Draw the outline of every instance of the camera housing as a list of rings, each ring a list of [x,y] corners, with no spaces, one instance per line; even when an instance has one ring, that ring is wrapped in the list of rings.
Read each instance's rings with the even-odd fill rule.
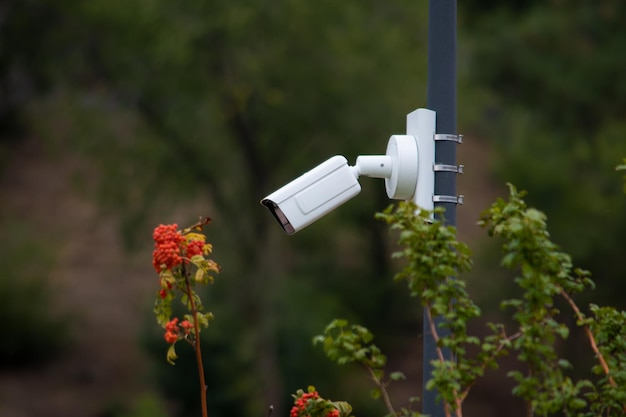
[[[385,155],[362,155],[357,158],[355,166],[349,166],[346,158],[337,154],[261,200],[261,204],[267,207],[287,234],[292,234],[311,224],[358,194],[362,190],[357,177],[364,176],[385,179],[385,187],[389,199],[412,200],[420,207],[429,210],[433,209],[435,112],[425,109],[418,109],[407,116],[407,135],[394,135],[390,137]]]
[[[292,234],[305,227],[355,196],[362,190],[353,169],[349,167],[346,158],[340,155],[332,157],[263,199],[261,203],[267,207],[278,221],[287,234]]]

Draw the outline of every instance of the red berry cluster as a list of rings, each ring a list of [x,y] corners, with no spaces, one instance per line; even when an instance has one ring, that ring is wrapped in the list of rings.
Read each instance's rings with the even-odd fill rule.
[[[180,329],[182,328],[184,334],[188,335],[193,327],[193,326],[188,320],[184,320],[178,325],[178,318],[174,318],[165,325],[165,331],[164,337],[167,343],[171,344],[175,343],[178,339],[180,334]]]
[[[174,318],[168,322],[165,326],[166,333],[165,331],[164,337],[167,343],[171,344],[175,343],[178,339],[179,333],[178,322],[178,318]]]
[[[182,328],[185,335],[188,335],[191,331],[193,327],[193,326],[188,320],[184,320],[180,323],[180,327]]]
[[[316,390],[312,392],[305,393],[300,397],[295,400],[295,404],[292,408],[290,413],[290,417],[300,417],[300,412],[305,410],[306,404],[310,399],[315,399],[320,397]]]
[[[306,409],[306,405],[309,400],[319,399],[320,397],[317,391],[313,391],[305,393],[300,397],[295,400],[295,404],[292,408],[290,412],[290,417],[312,417],[307,414],[303,414]],[[326,414],[326,417],[340,417],[339,409],[333,409]]]
[[[153,252],[153,265],[157,273],[160,273],[163,265],[169,270],[182,263],[181,252],[181,248],[180,246],[185,240],[181,233],[177,229],[177,224],[165,225],[162,224],[155,228],[153,235],[153,238],[155,242],[155,249]]]
[[[203,254],[204,242],[203,242],[199,240],[192,240],[187,243],[186,252],[187,258],[191,258],[196,255],[201,255]]]

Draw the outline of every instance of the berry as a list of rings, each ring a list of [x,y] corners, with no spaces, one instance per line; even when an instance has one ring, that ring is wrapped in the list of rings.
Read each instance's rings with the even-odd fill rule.
[[[164,337],[167,343],[171,344],[175,343],[178,339],[179,335],[178,320],[178,318],[174,318],[171,320],[164,326],[166,331],[164,335]]]
[[[167,331],[178,332],[178,318],[172,318],[165,326],[165,328]]]
[[[340,415],[339,410],[335,409],[333,410],[328,412],[327,417],[339,417]]]
[[[192,240],[187,243],[186,253],[188,258],[192,258],[194,256],[198,255],[202,255],[203,253],[204,242],[203,242],[199,240]]]
[[[166,331],[164,335],[164,337],[166,341],[168,344],[172,344],[176,342],[178,339],[178,334],[168,331]]]
[[[305,411],[307,402],[310,400],[320,398],[316,390],[312,392],[305,393],[300,397],[295,400],[295,404],[292,408],[290,412],[290,417],[300,417],[300,413]]]
[[[161,272],[163,266],[169,270],[182,263],[181,250],[180,246],[185,240],[181,233],[177,229],[177,224],[165,225],[160,224],[153,232],[153,238],[155,242],[155,249],[153,252],[153,265],[157,273]]]
[[[187,320],[183,320],[180,324],[180,326],[183,330],[186,335],[188,335],[193,327],[193,325]]]

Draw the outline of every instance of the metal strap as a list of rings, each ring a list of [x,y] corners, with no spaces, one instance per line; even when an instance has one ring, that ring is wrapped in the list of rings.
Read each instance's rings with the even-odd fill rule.
[[[434,164],[432,169],[436,172],[452,172],[456,173],[461,174],[464,172],[464,165],[458,165],[438,164]]]
[[[463,204],[463,200],[464,196],[462,195],[457,196],[441,195],[433,195],[433,202],[438,203],[450,203],[459,204],[459,205]]]
[[[463,135],[461,134],[456,135],[454,134],[435,134],[434,136],[434,140],[437,141],[451,141],[456,142],[460,145],[463,141]]]

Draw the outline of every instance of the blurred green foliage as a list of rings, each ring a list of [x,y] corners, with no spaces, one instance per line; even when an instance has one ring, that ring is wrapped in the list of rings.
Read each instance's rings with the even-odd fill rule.
[[[9,1],[6,28],[9,51],[0,76],[17,99],[7,104],[20,111],[21,128],[37,136],[52,155],[79,154],[91,159],[89,175],[77,172],[76,186],[101,203],[104,211],[120,216],[129,247],[142,244],[151,224],[162,222],[171,210],[199,198],[211,208],[201,215],[212,216],[216,259],[224,266],[223,281],[211,302],[224,329],[212,329],[223,338],[206,342],[221,354],[209,359],[210,379],[220,382],[210,390],[229,412],[251,415],[273,397],[278,411],[293,390],[320,367],[308,360],[310,335],[335,314],[369,317],[383,328],[393,314],[400,323],[415,320],[399,303],[380,302],[395,289],[380,278],[386,271],[384,228],[374,224],[373,213],[384,203],[382,184],[365,185],[359,202],[323,220],[313,232],[286,241],[259,202],[262,196],[336,152],[354,159],[358,153],[382,152],[389,134],[404,131],[404,116],[425,98],[425,9],[411,1],[343,3],[325,1],[310,3],[292,0],[273,2],[250,1],[173,3],[166,0],[106,1]],[[171,392],[177,390],[166,377],[159,381]],[[16,73],[25,81],[21,85],[12,81]],[[319,380],[331,379],[318,371]]]
[[[133,399],[131,406],[126,406],[113,403],[99,414],[103,417],[168,417],[167,408],[161,398],[153,394],[141,394]]]
[[[626,15],[626,4],[620,0],[568,3],[554,0],[542,2],[491,2],[492,8],[478,8],[487,2],[471,1],[462,22],[472,49],[469,79],[491,91],[482,107],[482,116],[469,122],[492,139],[500,157],[493,161],[498,177],[529,191],[529,202],[545,211],[551,220],[552,237],[585,268],[594,271],[599,293],[610,298],[618,305],[624,305],[623,300],[611,296],[625,289],[626,265],[622,262],[624,237],[626,233],[626,201],[623,197],[621,179],[611,173],[626,152],[626,124],[623,117],[626,104],[626,80],[621,73],[626,64],[626,55],[622,53],[626,31],[623,22]]]

